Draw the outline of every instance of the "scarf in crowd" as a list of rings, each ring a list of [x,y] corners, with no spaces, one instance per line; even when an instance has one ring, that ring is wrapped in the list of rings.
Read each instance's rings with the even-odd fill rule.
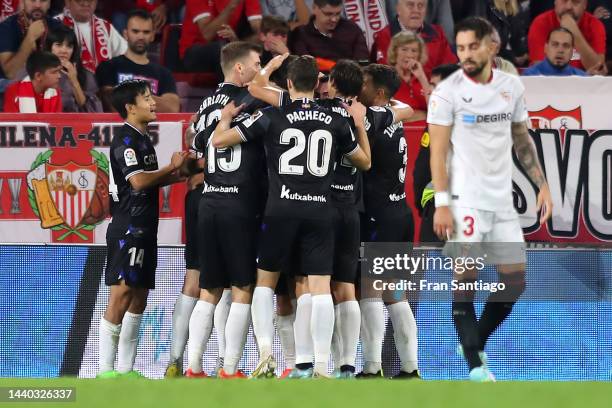
[[[371,49],[374,42],[374,35],[388,26],[388,24],[385,7],[382,0],[344,0],[344,6],[347,17],[361,28],[366,38],[368,48]]]
[[[16,12],[18,8],[20,0],[1,0],[0,3],[0,22],[5,20],[8,17]]]
[[[67,9],[64,12],[63,23],[68,27],[73,28],[81,46],[81,58],[83,66],[94,74],[99,63],[111,59],[110,43],[111,23],[94,15],[90,21],[93,50],[89,50],[87,42],[84,37],[83,33],[80,32],[73,18]]]
[[[50,88],[45,91],[43,98],[42,112],[37,112],[35,89],[28,75],[18,85],[16,97],[20,113],[36,113],[57,112],[57,105],[61,105],[61,97],[58,91],[54,88]]]
[[[31,23],[25,12],[26,11],[21,11],[18,15],[17,21],[23,37],[24,39]],[[43,34],[36,42],[36,50],[43,50],[46,39],[48,32],[48,28],[46,18],[45,16],[43,19],[45,26],[45,30]]]

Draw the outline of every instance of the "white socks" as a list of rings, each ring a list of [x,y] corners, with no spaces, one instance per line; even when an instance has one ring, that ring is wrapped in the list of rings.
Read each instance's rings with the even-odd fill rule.
[[[243,345],[248,329],[250,317],[251,304],[233,303],[231,304],[225,328],[226,340],[226,344],[223,370],[228,374],[235,374],[239,361],[242,355]]]
[[[172,317],[172,332],[170,352],[170,361],[179,360],[182,362],[183,355],[187,342],[190,317],[198,298],[191,297],[180,293],[176,300]]]
[[[117,371],[120,373],[126,373],[132,371],[136,355],[138,342],[138,335],[143,314],[136,314],[126,311],[122,321],[118,347],[118,362]]]
[[[296,350],[294,332],[294,327],[295,313],[284,316],[276,316],[276,326],[279,336],[286,368],[290,368],[291,369],[295,367],[296,357]]]
[[[114,364],[117,352],[119,337],[121,330],[121,324],[117,325],[109,322],[102,317],[100,321],[99,330],[99,372],[102,373],[108,371],[112,371],[114,368]]]
[[[296,364],[307,363],[312,363],[314,351],[313,350],[313,339],[311,333],[312,301],[311,295],[308,293],[302,295],[297,299],[294,326],[294,334],[296,359],[295,360]]]
[[[335,318],[331,349],[332,354],[334,362],[334,371],[340,371],[340,369],[343,364],[344,357],[343,348],[343,343],[341,329],[342,322],[340,320],[339,306],[335,304],[334,309],[334,314]]]
[[[386,306],[393,324],[395,345],[399,355],[401,363],[401,371],[409,373],[418,369],[418,347],[417,328],[416,321],[409,304],[405,301]]]
[[[208,339],[212,330],[215,305],[201,300],[198,300],[194,308],[189,321],[188,365],[188,367],[195,373],[202,372],[202,359]]]
[[[267,287],[257,286],[254,291],[252,301],[252,306],[251,310],[252,314],[253,329],[258,344],[260,359],[266,358],[268,356],[272,355],[272,344],[274,333],[274,293],[273,289]]]
[[[336,327],[334,331],[339,331],[340,337],[342,355],[338,364],[338,369],[342,365],[349,365],[354,367],[355,363],[359,338],[361,322],[361,317],[359,305],[357,301],[347,301],[338,304],[336,311],[336,322],[340,322],[340,326]]]
[[[361,330],[362,348],[364,360],[364,365],[363,372],[374,374],[381,370],[382,356],[382,346],[384,335],[385,327],[383,303],[381,299],[371,298],[360,300],[359,304],[361,311]]]
[[[226,341],[225,330],[230,308],[232,302],[231,291],[230,289],[224,289],[221,297],[216,307],[214,314],[214,327],[217,333],[218,349],[218,357],[216,366],[218,368],[223,365],[223,360],[225,355]]]
[[[334,307],[331,294],[311,296],[312,300],[311,332],[312,336],[314,352],[314,358],[315,362],[314,367],[315,371],[321,373],[327,373],[334,325]]]

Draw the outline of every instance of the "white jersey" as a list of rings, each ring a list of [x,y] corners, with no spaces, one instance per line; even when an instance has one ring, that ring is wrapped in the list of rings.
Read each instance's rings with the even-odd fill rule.
[[[513,209],[512,190],[512,147],[511,122],[525,122],[528,118],[524,97],[524,87],[517,77],[494,69],[491,80],[485,84],[477,83],[459,70],[440,83],[430,97],[427,122],[435,125],[452,126],[448,161],[450,205],[492,211],[507,211]]]

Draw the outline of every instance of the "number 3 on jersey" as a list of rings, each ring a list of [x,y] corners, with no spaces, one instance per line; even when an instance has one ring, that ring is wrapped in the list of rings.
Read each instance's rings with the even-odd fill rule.
[[[404,137],[399,138],[399,153],[402,155],[403,159],[403,164],[402,168],[398,171],[398,175],[400,183],[404,183],[405,182],[406,170],[407,161],[408,157],[407,152],[407,143]]]
[[[288,128],[281,133],[279,142],[283,145],[289,145],[292,141],[296,144],[281,155],[279,159],[279,174],[300,175],[304,175],[304,166],[289,163],[294,159],[300,156],[307,149],[307,166],[309,173],[317,177],[322,177],[326,176],[329,170],[329,165],[332,142],[332,136],[330,132],[326,130],[319,129],[309,134],[307,138],[301,130],[293,128]],[[308,146],[306,146],[306,138],[308,141]]]

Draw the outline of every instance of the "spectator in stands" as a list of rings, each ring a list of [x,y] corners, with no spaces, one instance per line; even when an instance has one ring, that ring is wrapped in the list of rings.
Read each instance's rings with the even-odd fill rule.
[[[538,75],[549,76],[569,76],[573,75],[582,76],[587,76],[586,72],[578,68],[571,66],[570,63],[574,47],[574,38],[572,33],[567,28],[559,27],[550,32],[545,47],[545,59],[542,61],[526,69],[522,74],[526,76],[534,76]]]
[[[127,16],[130,11],[134,9],[142,9],[151,13],[154,23],[154,28],[155,32],[159,32],[167,22],[177,20],[174,16],[179,9],[184,4],[184,0],[104,0],[98,9],[100,15],[112,22],[113,26],[121,33],[127,27]]]
[[[98,65],[102,62],[123,54],[127,48],[127,44],[125,40],[113,26],[110,22],[94,15],[97,4],[97,0],[66,0],[64,12],[55,17],[74,30],[81,50],[81,59],[84,67],[94,74]]]
[[[96,76],[104,105],[104,109],[108,112],[113,111],[111,97],[113,87],[126,80],[145,80],[149,82],[152,94],[157,106],[156,112],[175,113],[180,111],[180,101],[176,89],[176,84],[170,71],[166,68],[149,60],[147,53],[148,49],[154,38],[154,22],[152,16],[144,10],[137,9],[128,13],[127,27],[123,34],[128,44],[128,48],[125,54],[100,64],[96,72]]]
[[[346,58],[361,61],[368,61],[368,50],[364,34],[357,24],[342,17],[343,5],[342,0],[314,0],[312,11],[313,15],[307,25],[296,28],[290,35],[290,48],[295,55],[311,55],[317,58],[320,69],[326,70],[330,68],[327,61],[335,61]]]
[[[452,51],[444,33],[441,27],[436,25],[426,23],[425,19],[427,7],[427,0],[398,0],[397,7],[397,19],[391,21],[389,27],[379,32],[375,36],[374,45],[372,51],[372,55],[378,63],[386,63],[387,59],[387,52],[391,41],[391,37],[400,32],[409,31],[416,32],[424,41],[427,47],[428,62],[424,67],[425,74],[429,75],[433,67],[443,64],[457,62],[457,58]]]
[[[244,39],[248,36],[247,31],[255,34],[259,33],[262,15],[259,0],[219,0],[215,1],[187,0],[184,23],[179,43],[179,52],[186,70],[190,72],[216,72],[221,78],[223,77],[220,66],[220,49],[228,42]],[[241,23],[245,17],[248,21],[248,27]]]
[[[0,22],[4,21],[7,18],[18,11],[21,1],[19,0],[0,0]]]
[[[530,57],[532,64],[544,60],[545,56],[545,45],[550,32],[554,29],[560,27],[566,28],[574,35],[574,49],[570,64],[575,67],[587,70],[592,73],[605,75],[607,71],[605,63],[606,40],[605,27],[598,19],[586,10],[588,0],[555,0],[554,9],[541,14],[533,22],[529,30],[528,40]]]
[[[263,16],[273,16],[282,17],[289,25],[290,29],[293,29],[299,26],[307,24],[311,15],[313,0],[260,0],[261,7]]]
[[[554,0],[529,0],[529,4],[530,14],[531,19],[530,24],[537,17],[541,14],[554,8]]]
[[[62,112],[102,112],[102,105],[97,95],[98,89],[94,75],[83,67],[80,58],[80,51],[74,30],[62,25],[50,30],[45,42],[45,51],[49,51],[58,57],[62,66],[59,87],[62,97]]]
[[[261,23],[261,27],[259,35],[259,39],[263,47],[263,52],[261,56],[261,63],[263,67],[275,56],[289,52],[287,44],[289,29],[289,25],[282,17],[276,16],[263,16]]]
[[[612,60],[612,41],[610,41],[612,38],[612,20],[611,16],[612,6],[612,0],[591,0],[589,3],[589,8],[595,17],[599,19],[605,27],[607,40],[606,45],[606,60]]]
[[[495,55],[492,62],[493,68],[497,69],[510,74],[520,76],[516,68],[513,63],[500,56],[499,54],[502,43],[497,29],[493,28],[493,34],[491,37],[492,42],[496,48]]]
[[[26,70],[28,74],[22,81],[16,82],[7,87],[4,99],[4,112],[32,113],[49,113],[62,112],[62,107],[61,94],[58,88],[61,74],[60,72],[62,67],[59,58],[50,52],[42,51],[34,51],[28,58],[26,64]]]
[[[430,24],[436,24],[442,27],[446,37],[450,43],[454,43],[454,25],[453,12],[450,0],[429,0],[427,3],[427,8],[425,21]],[[397,6],[398,0],[385,0],[385,4],[388,20],[389,21],[393,21],[397,19]]]
[[[61,24],[54,20],[47,15],[50,5],[50,0],[23,0],[23,9],[17,13],[9,17],[0,24],[0,64],[5,78],[12,79],[22,79],[25,75],[24,69],[28,58],[31,53],[36,50],[42,50],[44,47],[44,40],[49,29]]]
[[[499,48],[499,53],[501,57],[509,61],[513,64],[522,65],[526,64],[528,60],[528,53],[526,41],[528,26],[528,22],[519,20],[518,16],[521,10],[517,0],[480,0],[472,2],[472,8],[471,16],[480,16],[488,20],[497,31],[500,39]]]
[[[415,112],[410,121],[424,120],[426,116],[427,105],[427,101],[430,91],[430,86],[429,81],[423,67],[427,60],[427,48],[422,38],[417,34],[411,31],[402,31],[393,36],[388,51],[388,61],[390,66],[394,67],[401,80],[401,84],[394,98],[411,106]]]

